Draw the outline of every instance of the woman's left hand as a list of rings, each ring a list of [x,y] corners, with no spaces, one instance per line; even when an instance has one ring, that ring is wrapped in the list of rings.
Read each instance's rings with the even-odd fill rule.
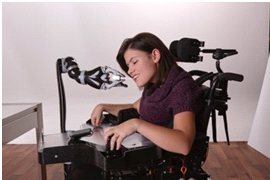
[[[134,118],[124,122],[116,126],[112,126],[104,129],[104,134],[105,142],[107,142],[109,137],[111,136],[111,139],[110,144],[111,150],[113,150],[116,143],[116,149],[119,150],[121,146],[122,141],[128,136],[136,132],[137,131],[137,127],[138,119]]]

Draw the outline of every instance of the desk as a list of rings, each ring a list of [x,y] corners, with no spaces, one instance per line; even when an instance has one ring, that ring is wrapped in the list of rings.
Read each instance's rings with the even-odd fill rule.
[[[43,129],[42,108],[42,104],[40,103],[11,103],[9,104],[6,103],[2,104],[2,144],[5,144],[34,128],[36,128],[36,134],[37,142],[38,142],[41,136]]]
[[[39,141],[41,141],[43,130],[42,104],[40,103],[2,103],[2,145],[3,145],[13,140],[28,131],[34,128],[36,129],[36,137],[37,145]],[[42,172],[43,166],[39,166],[39,171]],[[42,173],[40,173],[41,175],[42,177]]]

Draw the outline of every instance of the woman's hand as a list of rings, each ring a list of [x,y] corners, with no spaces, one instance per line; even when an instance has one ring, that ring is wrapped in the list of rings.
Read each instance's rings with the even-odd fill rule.
[[[101,116],[104,110],[104,108],[102,104],[98,104],[94,109],[92,112],[91,117],[91,122],[93,126],[99,126],[102,122]]]
[[[110,144],[111,150],[113,150],[116,143],[116,149],[119,150],[121,146],[122,141],[128,136],[136,132],[137,130],[138,124],[138,120],[139,119],[135,118],[124,122],[116,126],[112,126],[105,129],[104,130],[104,134],[105,142],[109,141],[108,140],[108,137],[112,136],[111,139]]]

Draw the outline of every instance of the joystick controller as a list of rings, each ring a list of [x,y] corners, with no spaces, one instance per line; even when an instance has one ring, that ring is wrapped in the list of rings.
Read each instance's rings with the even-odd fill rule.
[[[78,139],[84,136],[87,136],[88,134],[88,136],[93,134],[93,131],[89,128],[87,129],[85,129],[74,131],[69,132],[69,137],[71,138]]]
[[[84,136],[92,136],[93,134],[93,133],[92,129],[88,128],[89,129],[83,129],[75,131],[71,131],[68,133],[69,139],[68,144],[71,144],[69,145],[73,144],[78,143],[80,142],[80,138]]]

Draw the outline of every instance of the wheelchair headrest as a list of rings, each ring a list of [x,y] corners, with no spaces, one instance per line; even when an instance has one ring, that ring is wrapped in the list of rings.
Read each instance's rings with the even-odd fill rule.
[[[202,57],[199,56],[200,50],[199,46],[200,47],[203,47],[205,43],[196,39],[186,38],[182,38],[182,39],[174,41],[170,44],[169,50],[170,50],[173,56],[177,58],[177,61],[186,62],[192,62],[194,63],[202,60]]]

